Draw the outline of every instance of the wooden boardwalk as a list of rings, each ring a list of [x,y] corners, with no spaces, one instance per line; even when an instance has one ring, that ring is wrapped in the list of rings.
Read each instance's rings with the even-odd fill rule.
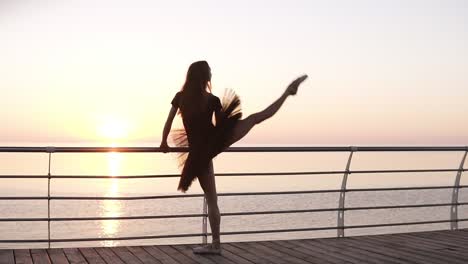
[[[195,245],[176,245],[140,246],[105,248],[103,247],[89,248],[39,249],[0,250],[0,264],[45,264],[49,263],[58,264],[70,263],[91,264],[159,263],[170,264],[225,263],[229,264],[236,263],[246,264],[259,263],[290,263],[294,264],[317,263],[417,263],[425,264],[440,263],[446,264],[451,263],[468,264],[468,228],[456,231],[439,231],[339,238],[327,238],[299,240],[229,243],[223,244],[223,254],[219,256],[201,256],[192,254],[191,250]]]

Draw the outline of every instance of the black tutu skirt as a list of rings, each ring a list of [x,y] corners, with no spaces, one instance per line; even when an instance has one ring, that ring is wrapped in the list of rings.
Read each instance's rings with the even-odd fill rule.
[[[221,102],[222,107],[221,110],[224,114],[222,114],[216,125],[209,134],[204,139],[202,144],[196,144],[190,145],[188,139],[185,129],[176,129],[171,131],[171,138],[176,147],[189,147],[189,152],[182,152],[178,154],[179,168],[181,168],[181,176],[178,187],[178,191],[186,192],[196,177],[203,177],[207,175],[209,165],[211,160],[226,149],[232,142],[233,131],[236,124],[242,117],[241,105],[239,97],[231,90],[226,90]]]

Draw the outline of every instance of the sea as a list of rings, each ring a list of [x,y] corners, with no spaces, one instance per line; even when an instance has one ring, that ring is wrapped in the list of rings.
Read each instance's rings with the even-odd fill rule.
[[[53,153],[50,157],[50,175],[110,176],[105,179],[52,179],[50,183],[50,193],[52,197],[125,197],[170,195],[182,194],[176,190],[178,178],[167,178],[119,179],[114,176],[179,174],[177,153],[130,153],[106,152],[102,153]],[[202,233],[202,217],[129,220],[55,221],[50,224],[50,239],[110,238]],[[340,171],[344,170],[349,156],[348,152],[320,152],[242,153],[226,152],[216,157],[214,161],[215,173],[242,173]],[[203,197],[198,197],[133,200],[50,200],[50,217],[100,217],[199,214],[203,213]],[[249,176],[216,176],[217,193],[303,191],[341,189],[343,174],[306,174],[302,175]],[[339,192],[326,193],[265,195],[218,196],[220,213],[338,208]],[[358,152],[353,154],[350,170],[429,169],[459,169],[464,152]],[[221,220],[221,232],[228,232],[312,228],[337,226],[338,211],[300,213],[223,216]],[[443,189],[385,191],[346,192],[345,207],[448,203],[452,201],[453,188]],[[426,186],[453,186],[457,172],[426,172],[422,173],[353,173],[349,174],[346,189]],[[450,206],[345,211],[344,218],[345,226],[440,220],[450,220]],[[0,154],[0,175],[47,175],[49,171],[49,156],[45,153],[4,153]],[[0,240],[48,239],[48,221],[0,221]],[[30,200],[0,199],[0,218],[43,218],[48,216],[48,200]],[[0,197],[26,196],[47,197],[48,187],[47,179],[0,178]],[[189,244],[202,242],[202,236],[156,239],[113,240],[51,243],[51,247],[121,246],[160,244]],[[221,242],[297,239],[337,236],[337,230],[319,230],[313,231],[223,235]],[[345,229],[345,236],[351,236],[450,229],[450,222],[435,224],[409,225]],[[0,242],[0,248],[46,248],[48,243],[14,243]],[[461,204],[458,208],[458,219],[468,218],[468,206]],[[468,203],[468,188],[460,188],[458,201]],[[202,194],[201,189],[198,182],[194,182],[187,194]],[[468,175],[462,175],[460,185],[468,185]],[[468,228],[468,221],[458,222],[459,228]],[[463,166],[468,168],[468,159]]]

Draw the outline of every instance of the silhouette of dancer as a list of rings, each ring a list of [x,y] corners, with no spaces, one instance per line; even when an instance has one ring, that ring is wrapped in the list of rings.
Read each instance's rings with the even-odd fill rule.
[[[290,84],[279,98],[264,110],[253,114],[244,119],[241,119],[240,99],[233,91],[226,92],[221,103],[220,99],[211,93],[211,69],[206,61],[198,61],[191,64],[186,75],[186,80],[181,90],[177,92],[171,103],[171,107],[164,128],[160,147],[164,153],[169,150],[167,139],[170,131],[174,142],[179,147],[188,147],[188,153],[179,154],[179,164],[182,169],[178,190],[186,192],[194,179],[198,178],[206,199],[208,207],[208,216],[212,233],[212,244],[195,248],[193,252],[199,254],[207,253],[216,254],[221,254],[220,235],[220,214],[217,202],[217,194],[212,159],[228,147],[242,138],[256,125],[273,116],[279,109],[289,95],[295,95],[299,86],[308,76],[304,75],[296,79]],[[179,108],[183,123],[185,129],[171,130],[172,122]],[[213,112],[215,116],[215,125],[212,124]]]

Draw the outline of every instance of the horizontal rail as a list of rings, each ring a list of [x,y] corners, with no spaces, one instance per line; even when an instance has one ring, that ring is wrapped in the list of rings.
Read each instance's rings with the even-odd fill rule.
[[[114,152],[132,153],[143,152],[163,152],[161,148],[153,147],[58,147],[49,146],[45,147],[0,147],[0,152],[33,152],[48,153],[49,159],[49,175],[0,175],[0,179],[26,179],[31,178],[48,180],[48,197],[24,196],[18,196],[0,197],[0,200],[48,200],[48,217],[32,218],[0,218],[0,222],[33,221],[42,221],[48,223],[48,239],[18,240],[0,240],[0,243],[35,242],[49,243],[61,242],[152,239],[200,236],[204,237],[208,235],[205,228],[202,233],[146,236],[136,236],[109,238],[72,238],[50,239],[50,223],[64,221],[90,221],[123,220],[157,219],[202,217],[206,219],[208,213],[168,215],[97,217],[62,217],[50,218],[50,200],[140,200],[178,198],[203,197],[204,194],[140,196],[115,197],[65,196],[50,196],[50,183],[52,179],[137,179],[160,178],[179,178],[180,174],[140,175],[123,175],[119,176],[101,175],[50,175],[50,158],[52,153],[82,153],[99,152],[103,153]],[[384,146],[351,146],[347,147],[237,147],[229,148],[224,152],[350,152],[351,157],[354,152],[390,152],[394,151],[411,152],[458,151],[468,153],[468,146],[415,146],[411,147],[405,146],[401,147],[397,146],[392,147]],[[342,175],[357,174],[412,173],[428,173],[457,172],[459,176],[468,169],[463,167],[465,158],[457,169],[448,168],[428,169],[350,170],[349,163],[345,170],[315,171],[269,172],[217,173],[216,176],[281,176],[338,174]],[[468,205],[468,201],[462,203],[452,199],[452,203],[411,204],[349,207],[342,207],[340,199],[340,208],[327,208],[242,212],[223,213],[222,216],[264,215],[323,212],[339,211],[339,215],[345,211],[362,210],[396,209],[413,208],[422,208],[442,206],[452,206],[451,212],[459,206]],[[458,193],[459,189],[468,187],[468,185],[460,186],[458,182],[455,186],[398,187],[378,188],[362,188],[346,189],[346,183],[342,189],[297,191],[225,193],[218,196],[267,195],[284,195],[324,193],[338,193],[344,197],[345,192],[427,190],[434,189],[453,189],[453,193]],[[299,228],[272,230],[255,230],[231,232],[223,232],[222,235],[234,235],[268,233],[313,231],[318,230],[339,230],[339,235],[344,229],[426,224],[444,223],[451,222],[452,226],[458,222],[468,221],[468,219],[458,219],[452,215],[450,220],[443,220],[408,222],[377,224],[353,225],[345,226],[344,222],[332,227]],[[170,148],[168,152],[187,152],[190,148]]]
[[[452,220],[443,220],[421,221],[397,223],[377,224],[353,225],[340,227],[334,226],[326,227],[304,228],[283,229],[263,230],[243,231],[221,232],[221,235],[239,235],[250,234],[273,233],[296,232],[330,230],[336,230],[337,228],[352,229],[360,228],[383,227],[392,226],[413,225],[432,224],[453,222],[456,221],[461,222],[468,221],[468,217],[464,219]],[[158,239],[185,237],[194,237],[205,236],[205,233],[194,233],[192,234],[179,234],[169,235],[147,236],[114,237],[86,238],[57,239],[51,239],[50,242],[54,243],[67,242],[78,242],[101,241],[135,240]],[[0,243],[46,243],[50,240],[44,239],[36,239],[32,240],[0,240]],[[212,235],[209,232],[208,235]]]
[[[216,176],[230,177],[237,176],[288,176],[311,175],[338,174],[343,174],[346,172],[349,174],[364,174],[375,173],[379,174],[388,173],[411,173],[434,172],[455,172],[462,171],[460,172],[468,171],[468,168],[464,169],[422,169],[400,170],[361,170],[339,171],[321,171],[299,172],[259,172],[237,173],[215,173]],[[25,179],[29,178],[58,179],[131,179],[154,178],[176,178],[180,177],[180,174],[160,174],[156,175],[123,175],[119,176],[107,175],[50,175],[52,176],[44,175],[0,175],[0,178],[12,178]]]
[[[330,208],[308,209],[287,210],[265,211],[239,212],[225,213],[221,213],[221,216],[237,216],[258,215],[281,214],[304,213],[338,211],[343,210],[343,211],[366,210],[389,209],[421,208],[431,207],[458,206],[468,205],[468,202],[463,202],[461,203],[444,203],[424,204],[402,205],[373,206],[351,207],[347,207],[342,209],[338,208]],[[177,215],[166,215],[144,216],[127,216],[105,217],[78,217],[56,218],[50,218],[50,222],[73,221],[94,221],[117,220],[140,220],[157,219],[180,218],[191,218],[209,216],[206,214],[181,214]],[[0,218],[0,222],[40,221],[48,221],[48,218]]]
[[[195,237],[204,236],[204,233],[196,233],[192,234],[177,234],[169,235],[147,236],[133,236],[125,237],[103,238],[82,238],[72,239],[52,239],[50,240],[51,243],[66,242],[78,242],[101,241],[110,241],[129,240],[133,240],[156,239],[173,238],[188,237]],[[48,239],[36,239],[32,240],[0,240],[0,243],[48,243],[49,241]]]
[[[387,151],[468,151],[468,146],[349,146],[347,147],[232,147],[225,150],[225,152],[337,152],[362,151],[367,152],[380,151],[378,152]],[[72,153],[95,152],[163,152],[162,148],[156,147],[0,147],[0,152],[33,152],[56,153]],[[166,152],[187,152],[189,148],[171,148]]]
[[[160,199],[183,198],[191,198],[204,197],[204,194],[177,194],[175,195],[140,196],[124,197],[110,197],[106,196],[102,197],[92,196],[93,197],[81,196],[51,196],[50,200],[137,200]],[[343,190],[338,189],[327,189],[323,190],[316,190],[294,191],[263,192],[218,193],[218,196],[246,196],[269,195],[289,195],[306,194],[329,193],[338,193]],[[399,191],[422,190],[447,189],[453,189],[453,186],[419,186],[415,187],[405,187],[371,188],[360,188],[346,189],[345,192],[383,191]],[[0,198],[0,200],[46,200],[50,198],[44,196],[5,196]],[[459,188],[468,188],[468,185],[460,185]]]

